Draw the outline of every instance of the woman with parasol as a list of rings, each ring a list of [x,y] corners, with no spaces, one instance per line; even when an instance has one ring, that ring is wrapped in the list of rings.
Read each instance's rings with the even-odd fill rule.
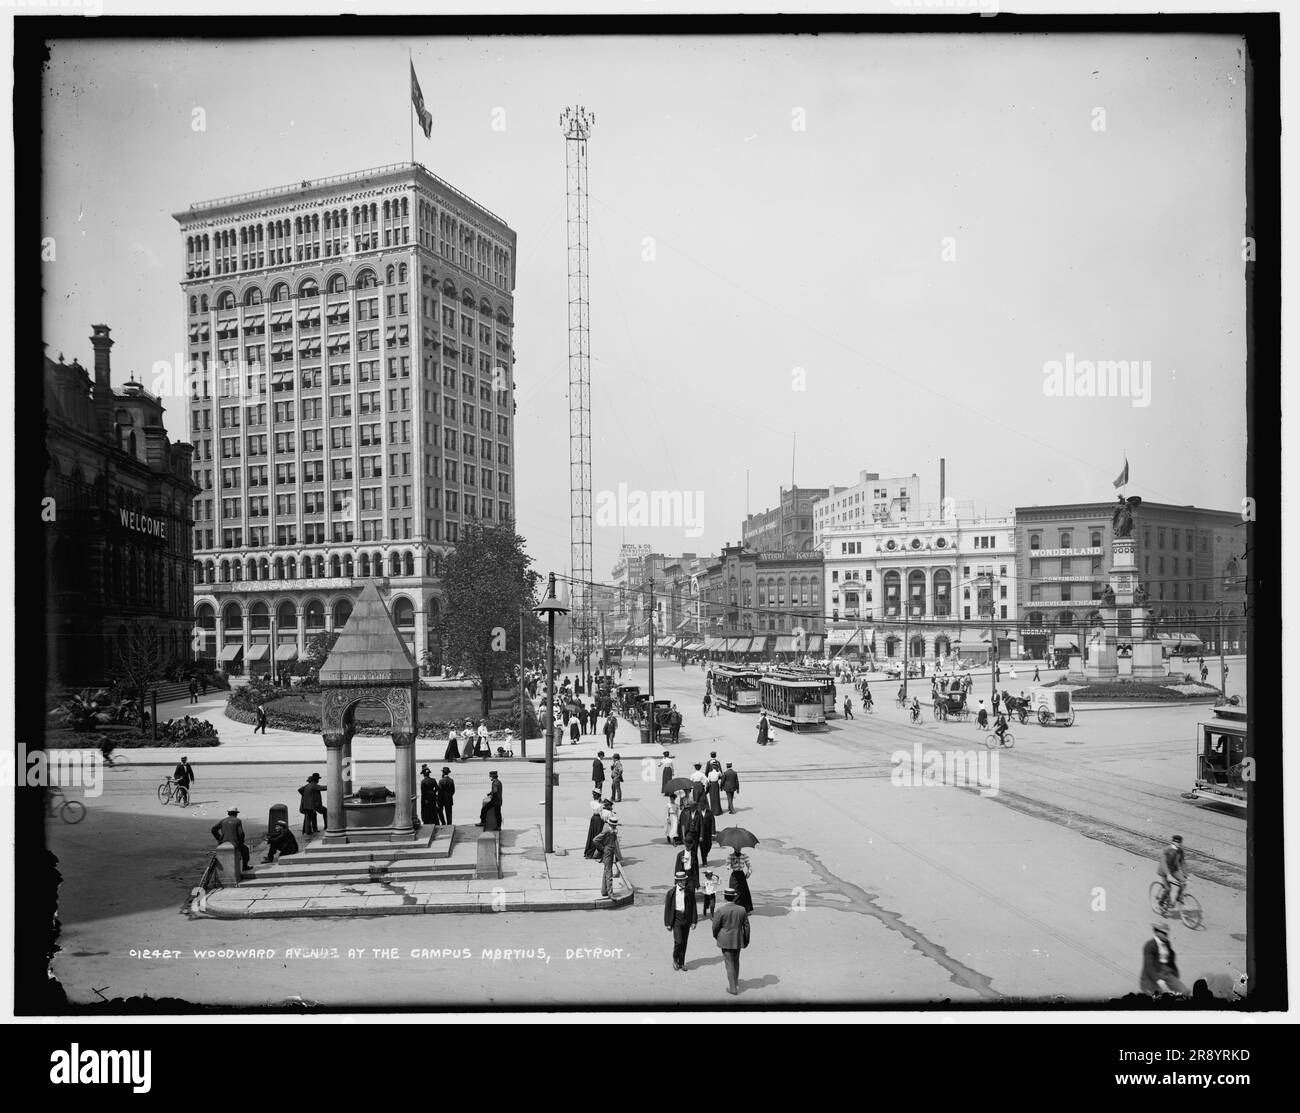
[[[736,903],[744,907],[746,911],[752,913],[754,907],[747,880],[751,873],[750,859],[743,853],[744,848],[756,846],[759,842],[752,833],[743,828],[733,827],[725,829],[717,838],[718,845],[727,847],[732,851],[725,865],[729,873],[728,887],[736,891]]]

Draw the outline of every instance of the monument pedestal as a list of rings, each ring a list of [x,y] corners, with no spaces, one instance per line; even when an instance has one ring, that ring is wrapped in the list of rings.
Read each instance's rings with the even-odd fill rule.
[[[1161,645],[1157,642],[1145,641],[1135,641],[1133,645],[1132,668],[1132,675],[1135,680],[1148,679],[1162,679],[1168,676],[1168,668],[1163,656]]]
[[[1087,658],[1083,671],[1084,675],[1088,680],[1105,681],[1114,681],[1118,675],[1118,661],[1116,643],[1108,637],[1106,640],[1090,644],[1088,648]]]

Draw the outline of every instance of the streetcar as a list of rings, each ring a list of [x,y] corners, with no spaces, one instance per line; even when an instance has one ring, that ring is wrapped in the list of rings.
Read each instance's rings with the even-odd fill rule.
[[[818,679],[799,679],[773,676],[762,678],[759,688],[762,706],[771,722],[794,731],[815,731],[828,729],[823,701],[823,687]]]
[[[1250,742],[1245,707],[1222,706],[1214,708],[1214,721],[1197,723],[1195,789],[1183,795],[1185,799],[1212,802],[1245,809],[1247,805],[1247,784],[1252,777],[1253,751]]]
[[[840,716],[837,704],[837,691],[834,677],[829,673],[818,669],[795,666],[783,666],[776,669],[773,675],[779,678],[813,682],[821,684],[823,707],[827,719]]]
[[[713,672],[713,694],[715,703],[731,711],[758,712],[760,704],[759,689],[761,674],[755,669],[736,666],[718,665]]]

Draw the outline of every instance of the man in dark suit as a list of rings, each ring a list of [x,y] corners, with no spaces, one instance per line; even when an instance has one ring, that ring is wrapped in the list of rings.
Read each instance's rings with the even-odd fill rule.
[[[455,784],[451,776],[449,767],[444,766],[441,770],[442,775],[438,783],[440,805],[447,824],[452,825],[453,803]]]
[[[706,775],[715,770],[721,774],[723,767],[721,762],[717,758],[716,752],[711,752],[709,761],[704,765],[704,771]]]
[[[695,894],[686,886],[687,876],[683,871],[677,871],[674,887],[668,890],[665,897],[664,912],[665,927],[672,933],[674,942],[673,953],[673,969],[684,971],[687,945],[690,930],[697,925],[697,912]]]
[[[1180,979],[1174,951],[1169,943],[1167,926],[1162,922],[1155,922],[1151,924],[1152,938],[1148,939],[1143,948],[1143,965],[1140,981],[1140,992],[1152,996],[1167,994],[1189,995],[1189,991]]]
[[[503,788],[496,771],[489,771],[490,780],[487,794],[488,798],[481,809],[480,821],[478,825],[487,830],[502,830],[502,818],[501,807],[503,796]]]
[[[602,793],[605,777],[605,773],[603,761],[605,752],[601,750],[593,761],[592,771],[593,789],[597,795]]]
[[[715,820],[706,798],[701,798],[697,807],[700,861],[702,865],[708,865],[708,855],[713,845],[716,828]]]
[[[739,790],[739,780],[738,775],[732,767],[732,763],[727,763],[726,769],[721,776],[720,786],[727,796],[728,814],[735,814],[734,803],[734,796]]]
[[[218,843],[231,843],[238,849],[245,869],[249,866],[250,853],[238,809],[233,808],[228,811],[227,816],[212,827],[211,832]]]
[[[749,945],[750,939],[749,915],[745,908],[736,903],[736,891],[729,887],[724,894],[725,902],[713,912],[712,931],[722,953],[728,980],[727,993],[738,996],[738,982],[741,950]]]

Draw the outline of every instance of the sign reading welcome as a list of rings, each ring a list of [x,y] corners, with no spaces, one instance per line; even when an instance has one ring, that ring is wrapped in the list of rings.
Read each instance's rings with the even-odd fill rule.
[[[167,528],[165,520],[122,508],[119,508],[119,520],[122,528],[134,532],[140,533],[157,540],[167,541]]]

